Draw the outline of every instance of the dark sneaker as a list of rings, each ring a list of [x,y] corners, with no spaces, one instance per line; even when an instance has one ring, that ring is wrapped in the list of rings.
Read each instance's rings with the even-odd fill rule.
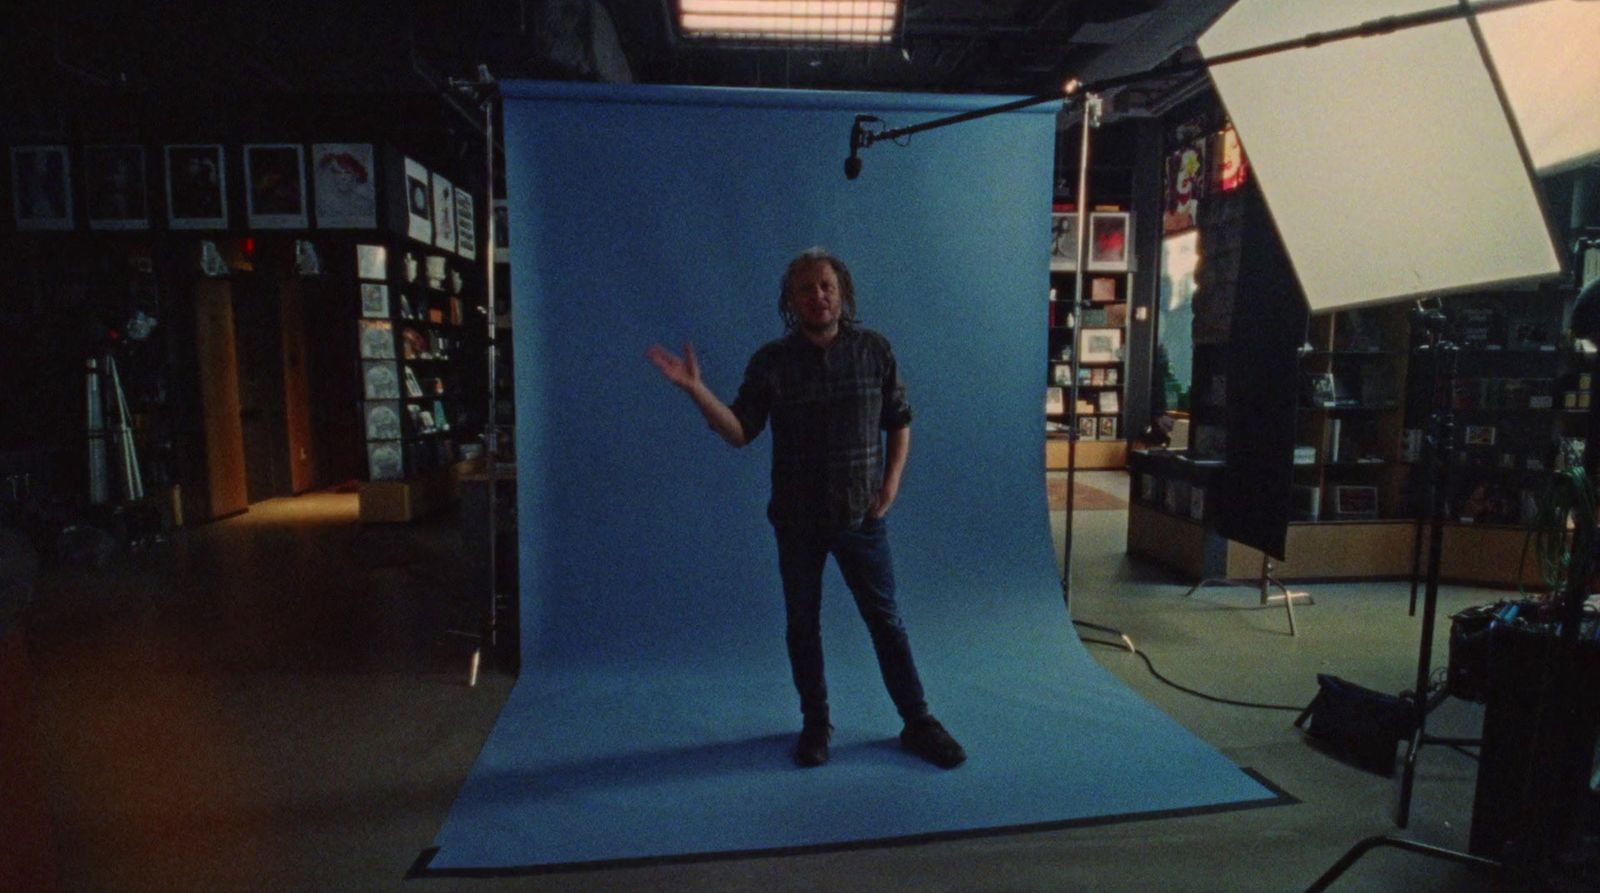
[[[795,762],[802,767],[815,767],[826,763],[829,757],[829,745],[832,729],[831,723],[806,724],[800,733],[794,753]]]
[[[912,753],[942,769],[951,769],[963,763],[966,758],[965,751],[933,716],[925,716],[906,724],[900,736],[901,745]]]

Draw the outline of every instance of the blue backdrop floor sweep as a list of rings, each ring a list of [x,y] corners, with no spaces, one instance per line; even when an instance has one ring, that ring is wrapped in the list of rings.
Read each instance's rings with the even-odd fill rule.
[[[1090,659],[1072,629],[1055,572],[1042,471],[1049,225],[1055,110],[989,116],[872,157],[870,174],[849,182],[839,176],[840,143],[856,113],[891,115],[902,124],[991,104],[994,98],[513,82],[503,86],[513,282],[521,677],[437,839],[430,870],[474,871],[844,845],[1275,800],[1275,794],[1129,691]],[[863,624],[831,568],[824,596],[824,640],[836,737],[830,764],[801,771],[787,755],[800,718],[785,656],[782,600],[771,531],[765,520],[770,434],[743,450],[730,450],[642,356],[651,343],[693,341],[708,385],[731,399],[750,353],[782,331],[773,301],[782,267],[800,248],[820,244],[840,249],[850,262],[865,324],[889,335],[915,411],[910,466],[889,520],[901,607],[932,708],[970,752],[964,767],[942,772],[898,750],[899,721],[884,691]]]
[[[860,620],[836,609],[827,618],[835,734],[832,760],[820,769],[796,769],[788,756],[798,720],[782,659],[737,674],[666,668],[524,674],[441,832],[430,870],[543,866],[839,845],[1277,801],[1278,795],[1141,699],[1092,661],[1072,635],[1058,602],[1059,623],[1019,627],[1017,616],[988,616],[962,625],[925,622],[911,631],[918,652],[941,655],[923,670],[932,706],[970,752],[968,763],[953,771],[941,771],[902,752],[897,742],[899,722],[882,688]],[[973,637],[1004,645],[964,654],[954,646]]]

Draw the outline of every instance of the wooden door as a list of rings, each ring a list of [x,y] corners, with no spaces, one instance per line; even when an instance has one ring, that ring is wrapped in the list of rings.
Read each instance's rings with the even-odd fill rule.
[[[220,279],[204,279],[197,286],[195,305],[196,325],[196,349],[199,362],[201,401],[204,420],[206,466],[210,517],[218,518],[244,511],[248,508],[243,435],[240,414],[238,363],[235,342],[231,282]]]

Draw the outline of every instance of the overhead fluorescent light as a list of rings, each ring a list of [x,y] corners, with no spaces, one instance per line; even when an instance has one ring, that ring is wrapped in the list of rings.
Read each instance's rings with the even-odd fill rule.
[[[798,44],[882,45],[895,42],[902,11],[900,0],[678,0],[675,4],[677,33],[684,39],[749,43]]]

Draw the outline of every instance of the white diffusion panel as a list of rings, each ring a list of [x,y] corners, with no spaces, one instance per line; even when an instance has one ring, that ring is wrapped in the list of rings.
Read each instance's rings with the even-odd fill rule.
[[[1540,173],[1553,173],[1579,166],[1600,156],[1600,3],[1592,0],[1551,0],[1487,13],[1477,18],[1534,166]],[[1473,0],[1475,6],[1483,5],[1483,0]]]
[[[1210,72],[1240,137],[1313,312],[1546,277],[1562,270],[1533,179],[1469,23],[1455,20],[1367,38],[1341,41],[1213,67]],[[1207,57],[1436,7],[1438,0],[1241,0],[1198,40]]]

